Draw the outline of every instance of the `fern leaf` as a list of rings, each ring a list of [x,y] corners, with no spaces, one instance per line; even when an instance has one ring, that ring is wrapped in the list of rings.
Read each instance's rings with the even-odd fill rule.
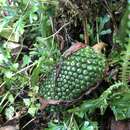
[[[122,60],[124,61],[121,63],[122,69],[121,67],[121,72],[120,77],[122,82],[126,84],[128,84],[128,83],[130,76],[130,0],[128,2],[127,14],[127,18],[125,17],[126,18],[121,20],[125,22],[123,23],[126,23],[127,27],[126,25],[126,29],[125,27],[124,30],[126,33],[127,34],[124,38],[125,41],[123,41],[127,43],[126,47],[126,51],[124,51],[124,55]],[[125,15],[126,17],[126,14]]]

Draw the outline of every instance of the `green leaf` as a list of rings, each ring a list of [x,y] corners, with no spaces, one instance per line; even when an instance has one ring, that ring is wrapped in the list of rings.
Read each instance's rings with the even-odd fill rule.
[[[104,35],[109,34],[112,32],[111,29],[106,29],[108,30],[104,30],[100,32],[100,35]]]
[[[81,130],[98,130],[97,122],[91,122],[85,121],[82,127],[81,126]]]
[[[39,74],[40,74],[43,61],[42,61],[40,58],[36,67],[35,67],[32,73],[31,78],[31,84],[33,88],[37,83],[39,78]]]
[[[31,104],[31,100],[27,98],[24,98],[23,100],[26,106],[29,107]]]
[[[4,4],[6,1],[7,0],[0,0],[0,4]]]
[[[5,38],[6,39],[10,41],[17,42],[18,42],[19,39],[16,39],[15,36],[15,32],[14,34],[13,29],[5,28],[3,28],[0,33],[0,36]]]
[[[18,69],[19,65],[18,63],[14,63],[14,65],[13,63],[11,69],[12,69],[16,71]]]
[[[4,56],[4,55],[0,53],[0,58],[1,56],[0,61],[1,66],[5,60],[6,63],[8,61]]]
[[[22,0],[23,4],[27,5],[29,2],[29,0]]]
[[[104,25],[110,20],[110,16],[109,18],[106,14],[106,16],[102,17],[99,18],[100,25],[99,26],[99,31],[101,32],[102,29],[103,31]]]
[[[125,42],[125,38],[127,37],[127,33],[126,30],[128,29],[128,25],[129,17],[128,17],[130,12],[129,7],[130,9],[130,4],[128,4],[128,5],[125,9],[123,13],[123,16],[121,20],[118,32],[118,35],[117,35],[120,40],[121,40],[122,44],[124,44]],[[122,46],[123,46],[124,45],[122,45]]]
[[[10,20],[12,17],[13,16],[9,16],[7,17],[2,19],[2,21],[0,23],[0,35],[1,33],[8,24]],[[7,28],[6,27],[6,29],[7,29]],[[8,29],[9,29],[9,28],[8,27]]]
[[[111,98],[111,101],[110,106],[115,116],[116,120],[121,120],[125,119],[130,118],[130,104],[129,106],[130,102],[130,90],[126,91],[128,92],[122,92],[117,95],[115,95],[115,96]]]
[[[48,125],[49,128],[44,129],[46,130],[67,130],[64,126],[59,124],[49,123],[49,127]]]
[[[11,93],[8,97],[8,100],[11,101],[9,102],[13,104],[15,99],[13,95]]]
[[[38,7],[37,6],[33,6],[26,14],[27,15],[29,15],[29,19],[31,24],[38,19],[38,15],[37,17],[36,12],[38,11]]]
[[[2,112],[3,108],[4,107],[0,106],[0,114]]]
[[[10,107],[6,108],[5,112],[6,118],[10,120],[10,118],[11,120],[14,115],[15,111],[15,110],[13,106],[8,106]]]
[[[20,17],[16,23],[14,24],[14,28],[13,32],[15,33],[15,41],[17,41],[18,42],[20,37],[24,32],[25,21],[24,23],[23,18],[24,17]]]
[[[39,86],[35,86],[32,88],[33,92],[38,93],[39,89]]]
[[[9,79],[11,79],[13,75],[14,74],[10,71],[6,71],[5,74],[5,76]]]
[[[24,55],[23,59],[23,63],[22,66],[28,65],[31,61],[31,58],[29,56],[25,55]]]
[[[28,112],[28,113],[32,115],[33,116],[35,116],[36,113],[39,108],[37,105],[33,105],[33,104],[29,107]]]

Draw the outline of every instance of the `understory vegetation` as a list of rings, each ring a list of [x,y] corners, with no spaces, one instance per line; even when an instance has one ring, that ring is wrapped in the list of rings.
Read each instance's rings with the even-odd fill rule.
[[[119,121],[120,120],[128,120],[130,117],[130,90],[129,86],[130,78],[130,1],[128,0],[49,0],[0,0],[0,125],[0,129],[11,125],[15,129],[17,128],[23,130],[111,130],[111,120]],[[57,64],[63,60],[62,58],[70,46],[80,42],[89,47],[96,46],[97,50],[102,48],[102,53],[105,59],[106,63],[102,78],[95,84],[91,83],[91,87],[82,93],[80,98],[69,105],[65,102],[60,104],[62,106],[59,111],[48,112],[45,108],[52,104],[55,105],[55,101],[49,104],[48,102],[41,103],[40,98],[39,91],[44,85],[45,81],[50,73]],[[73,55],[73,51],[68,55]],[[66,105],[67,109],[62,109]]]

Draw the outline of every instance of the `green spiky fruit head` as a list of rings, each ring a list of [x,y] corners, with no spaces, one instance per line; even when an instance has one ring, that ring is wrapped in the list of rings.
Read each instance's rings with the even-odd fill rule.
[[[64,59],[63,60],[61,63],[61,67],[57,79],[56,76],[56,69],[52,69],[54,70],[49,74],[47,79],[44,81],[43,86],[40,87],[40,95],[44,97],[45,99],[62,100],[72,100],[78,98],[81,94],[83,92],[93,85],[99,80],[101,79],[105,68],[105,59],[103,55],[96,52],[95,52],[93,48],[87,46],[87,47],[81,49]]]

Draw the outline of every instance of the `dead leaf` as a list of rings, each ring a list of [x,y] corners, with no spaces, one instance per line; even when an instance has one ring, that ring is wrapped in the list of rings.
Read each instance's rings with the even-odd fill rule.
[[[39,100],[41,104],[41,108],[39,109],[43,110],[47,107],[49,106],[47,105],[57,105],[61,103],[63,101],[59,100],[47,100],[42,97],[39,97]]]
[[[63,50],[65,45],[65,41],[61,35],[57,34],[56,36],[58,41],[59,41],[60,50],[62,51]]]
[[[19,130],[19,119],[21,115],[21,112],[17,112],[15,116],[10,120],[8,120],[8,121],[4,123],[3,127],[0,128],[0,130]]]
[[[56,65],[56,79],[55,79],[56,81],[59,76],[59,74],[61,70],[62,64],[60,63]]]
[[[95,51],[95,52],[100,53],[103,51],[107,50],[106,49],[107,44],[103,42],[100,42],[96,44],[92,47]]]
[[[29,48],[25,45],[22,45],[18,43],[14,42],[6,42],[5,44],[6,48],[10,50],[13,56],[17,55],[17,53],[18,55],[22,48],[22,50],[27,50]]]
[[[76,43],[75,43],[68,49],[63,53],[63,57],[67,58],[67,57],[71,55],[75,52],[81,49],[82,48],[86,47],[86,45],[82,43],[77,41]]]
[[[12,42],[8,42],[7,41],[6,46],[10,51],[11,49],[12,55],[17,55],[21,49],[21,45],[17,43]]]
[[[17,127],[13,126],[3,126],[5,127],[1,127],[0,130],[15,130],[19,130],[15,128]]]
[[[4,94],[5,90],[6,89],[2,86],[1,88],[0,86],[0,96]]]

